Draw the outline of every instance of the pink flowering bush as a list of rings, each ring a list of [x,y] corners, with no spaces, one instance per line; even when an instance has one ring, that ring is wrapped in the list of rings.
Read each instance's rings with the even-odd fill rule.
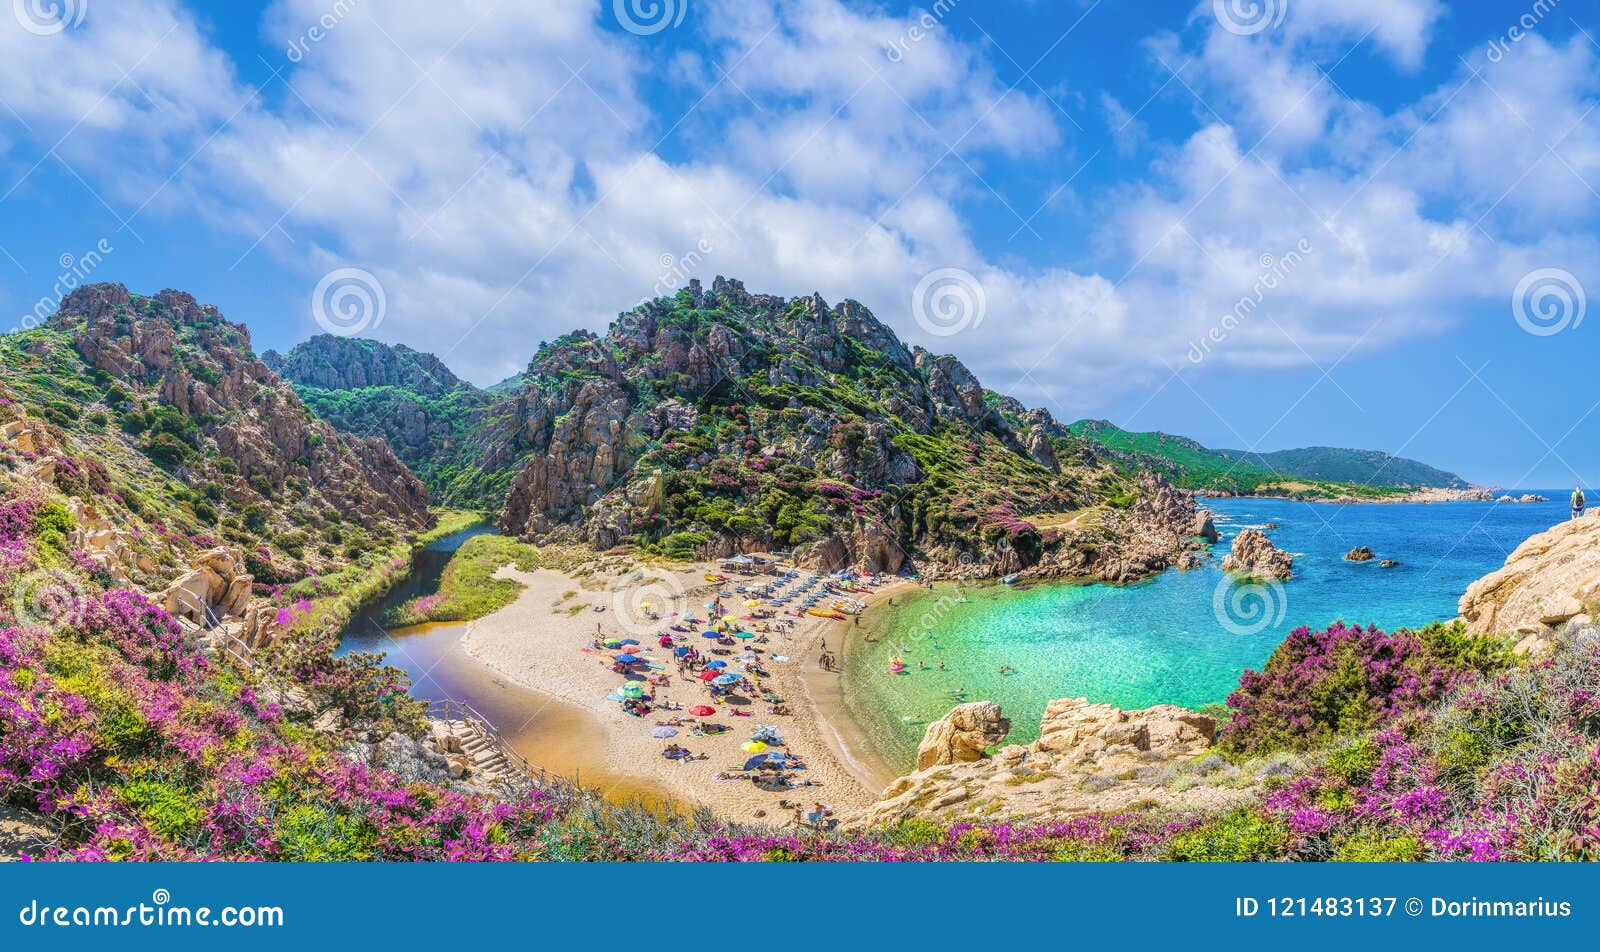
[[[1339,735],[1378,727],[1404,714],[1437,704],[1472,673],[1501,669],[1511,660],[1508,646],[1466,635],[1460,625],[1433,625],[1420,631],[1402,630],[1389,635],[1373,627],[1364,629],[1339,623],[1316,633],[1305,627],[1296,630],[1278,647],[1260,672],[1246,671],[1227,703],[1231,715],[1218,740],[1222,747],[1238,752],[1260,754],[1282,749],[1305,749],[1322,744]]]

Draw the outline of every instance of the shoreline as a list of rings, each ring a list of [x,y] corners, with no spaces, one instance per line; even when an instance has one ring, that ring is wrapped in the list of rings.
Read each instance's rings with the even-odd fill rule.
[[[688,717],[686,711],[655,710],[638,719],[605,697],[623,680],[591,646],[596,632],[639,639],[642,656],[662,665],[669,682],[657,690],[657,698],[690,707],[705,701],[699,680],[680,678],[666,651],[655,644],[655,636],[669,625],[668,607],[689,616],[705,598],[704,565],[670,571],[648,569],[644,582],[630,574],[580,578],[547,568],[528,573],[504,566],[495,574],[526,586],[511,605],[468,624],[454,650],[470,663],[536,697],[581,711],[598,727],[584,758],[605,764],[608,772],[655,790],[679,805],[708,807],[720,818],[783,823],[793,802],[823,802],[839,813],[869,805],[895,776],[845,710],[841,676],[822,671],[816,660],[824,641],[838,654],[854,624],[818,617],[800,616],[788,632],[770,631],[763,658],[768,687],[784,699],[789,715],[770,716],[761,702],[717,706],[717,714],[704,720],[733,728],[718,736],[694,736],[686,725],[670,740],[708,758],[681,763],[660,756],[668,741],[650,737],[659,722]],[[772,724],[809,767],[796,776],[819,784],[781,793],[762,791],[749,782],[718,781],[717,773],[739,769],[749,756],[740,746],[758,724]],[[654,596],[660,619],[634,619],[630,601]],[[526,737],[532,761],[550,738]],[[870,601],[901,586],[897,581],[877,589]],[[749,707],[752,717],[731,716],[730,708]]]

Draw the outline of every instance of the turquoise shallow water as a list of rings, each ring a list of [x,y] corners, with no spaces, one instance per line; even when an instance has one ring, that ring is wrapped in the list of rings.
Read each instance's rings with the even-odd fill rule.
[[[1324,626],[1336,620],[1394,628],[1454,617],[1459,597],[1471,582],[1497,568],[1520,542],[1566,518],[1566,492],[1544,490],[1551,503],[1516,505],[1482,503],[1333,505],[1258,499],[1208,500],[1223,537],[1205,568],[1185,572],[1173,570],[1134,586],[1074,585],[947,587],[900,597],[871,620],[880,641],[853,644],[847,659],[847,702],[851,715],[897,768],[909,765],[927,722],[962,700],[996,700],[1014,722],[1012,741],[1031,741],[1047,701],[1075,695],[1132,709],[1165,702],[1194,708],[1226,698],[1246,668],[1258,668],[1287,634],[1299,625]],[[1266,533],[1279,548],[1296,553],[1295,577],[1280,587],[1239,588],[1216,567],[1240,529],[1273,523]],[[1390,569],[1343,561],[1343,554],[1361,544],[1403,565]],[[894,654],[909,663],[905,674],[891,675],[886,662]]]

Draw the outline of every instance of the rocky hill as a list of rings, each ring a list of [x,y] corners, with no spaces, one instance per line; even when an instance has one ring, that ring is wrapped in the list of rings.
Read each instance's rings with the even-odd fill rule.
[[[502,506],[521,455],[507,415],[512,409],[509,397],[485,391],[457,378],[437,357],[399,345],[393,346],[365,339],[318,335],[281,355],[269,350],[261,359],[284,379],[316,414],[348,433],[382,439],[428,487],[436,503],[497,512]],[[505,436],[487,445],[481,435],[488,429]]]
[[[1096,445],[1110,458],[1126,468],[1159,472],[1178,486],[1213,494],[1286,496],[1291,498],[1377,501],[1404,498],[1420,490],[1472,491],[1463,478],[1417,461],[1375,451],[1317,447],[1262,453],[1211,449],[1191,439],[1159,432],[1138,433],[1126,431],[1100,419],[1075,422],[1068,429],[1073,435]]]
[[[580,331],[547,345],[533,358],[515,400],[512,431],[485,431],[486,438],[533,449],[512,484],[499,519],[504,531],[539,540],[582,541],[599,548],[632,543],[678,556],[714,556],[766,547],[793,548],[804,562],[832,567],[855,563],[895,572],[911,559],[928,572],[1082,574],[1129,578],[1167,566],[1185,549],[1194,517],[1192,496],[1117,472],[1081,446],[1043,410],[1031,411],[987,391],[957,359],[907,347],[863,305],[848,300],[831,307],[818,296],[790,299],[750,293],[739,282],[719,278],[709,290],[698,283],[620,316],[603,337]]]
[[[251,351],[248,331],[179,291],[164,291],[152,297],[131,294],[120,285],[100,284],[75,290],[45,326],[0,338],[0,383],[6,395],[4,423],[12,469],[54,486],[107,518],[129,524],[150,557],[151,537],[173,540],[174,550],[228,544],[240,548],[258,580],[290,582],[340,565],[363,551],[417,531],[430,523],[425,488],[381,441],[344,434],[315,416]]]

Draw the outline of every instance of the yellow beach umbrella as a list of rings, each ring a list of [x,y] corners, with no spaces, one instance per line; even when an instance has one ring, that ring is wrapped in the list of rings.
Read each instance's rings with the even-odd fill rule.
[[[750,753],[761,753],[769,749],[769,745],[760,741],[752,740],[740,745],[743,750]]]
[[[744,601],[744,605],[747,607],[757,607],[761,604],[759,600],[752,599]]]

